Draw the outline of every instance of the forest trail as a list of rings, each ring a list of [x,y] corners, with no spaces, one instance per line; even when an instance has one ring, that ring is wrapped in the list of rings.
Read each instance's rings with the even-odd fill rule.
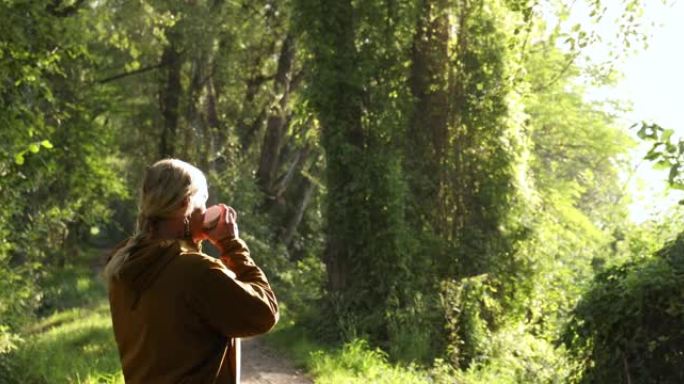
[[[301,370],[295,368],[294,364],[272,349],[267,346],[258,338],[247,338],[241,340],[242,344],[242,362],[241,383],[246,384],[313,384],[312,380],[305,376]]]

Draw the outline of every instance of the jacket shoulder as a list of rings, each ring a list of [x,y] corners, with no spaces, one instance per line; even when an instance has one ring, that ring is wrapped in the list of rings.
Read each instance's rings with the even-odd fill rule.
[[[181,251],[179,261],[185,264],[189,267],[194,267],[198,268],[219,266],[223,264],[217,259],[201,252],[187,251]]]
[[[199,252],[181,252],[177,260],[177,271],[182,274],[182,279],[186,281],[186,286],[190,295],[196,299],[195,295],[206,291],[206,288],[212,286],[212,284],[232,284],[236,279],[236,274],[231,270],[220,260],[206,254]]]
[[[201,276],[213,270],[219,270],[232,277],[236,276],[221,260],[201,252],[188,251],[180,252],[180,256],[178,262],[182,264],[183,269],[194,276]]]

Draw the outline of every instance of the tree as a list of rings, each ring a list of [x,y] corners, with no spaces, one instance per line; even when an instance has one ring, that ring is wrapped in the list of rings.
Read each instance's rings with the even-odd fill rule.
[[[407,120],[401,111],[405,86],[405,75],[401,67],[401,59],[410,36],[401,29],[406,5],[380,1],[355,4],[351,2],[299,1],[296,5],[300,25],[306,26],[307,39],[312,55],[308,99],[315,109],[321,125],[321,142],[326,158],[326,246],[324,259],[327,267],[328,309],[326,317],[343,336],[366,335],[380,342],[387,342],[389,336],[388,319],[392,311],[402,306],[404,282],[409,266],[402,237],[405,233],[403,218],[403,183],[397,150],[396,136]],[[376,16],[388,21],[386,25],[378,26]],[[386,45],[388,39],[396,40],[398,44]]]

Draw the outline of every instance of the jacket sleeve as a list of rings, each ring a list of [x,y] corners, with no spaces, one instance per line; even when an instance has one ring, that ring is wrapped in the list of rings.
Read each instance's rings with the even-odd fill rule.
[[[277,323],[279,316],[277,300],[269,283],[264,273],[254,262],[244,241],[238,238],[221,240],[222,255],[221,262],[209,261],[196,275],[196,281],[192,283],[193,294],[192,302],[201,317],[213,327],[228,337],[247,337],[267,332]]]

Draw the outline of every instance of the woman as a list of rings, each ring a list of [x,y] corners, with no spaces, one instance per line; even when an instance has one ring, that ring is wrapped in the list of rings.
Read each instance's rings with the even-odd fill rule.
[[[278,320],[278,304],[264,273],[254,263],[244,242],[239,238],[233,209],[223,205],[218,223],[211,231],[202,228],[208,194],[206,180],[200,169],[177,159],[164,159],[148,168],[144,178],[140,199],[136,234],[114,251],[103,271],[108,285],[112,323],[126,383],[239,383],[239,338],[268,332]],[[222,252],[219,260],[201,253],[201,241],[207,239]]]

